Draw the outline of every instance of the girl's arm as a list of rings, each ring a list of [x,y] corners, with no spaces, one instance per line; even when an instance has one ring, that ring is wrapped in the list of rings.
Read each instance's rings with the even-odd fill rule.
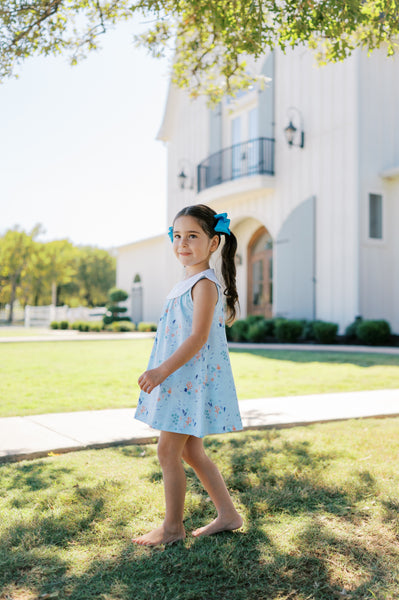
[[[215,284],[207,279],[200,279],[192,289],[193,307],[193,315],[192,330],[190,335],[173,354],[158,367],[147,371],[141,375],[138,381],[140,387],[144,392],[149,393],[158,385],[171,374],[185,364],[194,357],[207,341],[212,323],[215,307],[218,297],[218,292]]]

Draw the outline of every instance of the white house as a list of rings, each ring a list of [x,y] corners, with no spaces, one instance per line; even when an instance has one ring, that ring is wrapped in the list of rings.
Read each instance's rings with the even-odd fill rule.
[[[372,319],[386,319],[395,333],[399,331],[399,57],[387,58],[383,51],[375,51],[371,56],[359,51],[342,63],[318,67],[311,52],[303,48],[283,53],[278,50],[266,54],[255,68],[271,80],[265,88],[254,88],[234,100],[226,98],[214,109],[209,109],[204,98],[191,102],[186,92],[171,86],[158,138],[168,145],[168,217],[164,235],[118,248],[117,285],[132,292],[131,309],[134,320],[157,320],[166,294],[181,274],[179,265],[173,257],[166,231],[179,209],[186,205],[197,203],[209,204],[218,212],[228,212],[232,228],[238,240],[237,275],[242,317],[248,314],[278,315],[293,318],[319,319],[338,323],[341,331],[358,315]],[[135,275],[140,275],[141,282],[133,284]],[[293,136],[291,145],[286,141],[289,133]]]

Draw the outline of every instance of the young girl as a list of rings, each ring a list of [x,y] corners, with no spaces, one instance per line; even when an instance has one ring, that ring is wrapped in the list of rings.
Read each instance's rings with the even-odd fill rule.
[[[223,479],[215,464],[205,454],[202,438],[206,435],[241,430],[242,426],[227,347],[222,300],[226,301],[230,322],[235,316],[235,308],[238,298],[235,281],[236,273],[234,260],[237,243],[235,236],[229,229],[229,220],[226,213],[218,214],[206,205],[194,205],[182,209],[177,215],[169,232],[175,255],[185,269],[185,277],[169,293],[159,325],[148,368],[138,380],[141,391],[135,417],[161,431],[158,446],[158,456],[163,474],[166,508],[164,522],[160,527],[142,536],[132,539],[135,543],[148,546],[172,543],[185,537],[183,518],[186,482],[182,459],[194,469],[216,507],[218,517],[209,524],[194,531],[193,536],[209,535],[222,531],[239,529],[243,522],[233,504]],[[222,250],[222,273],[225,285],[224,294],[214,272],[209,266],[210,258],[220,244],[222,234],[225,238]]]

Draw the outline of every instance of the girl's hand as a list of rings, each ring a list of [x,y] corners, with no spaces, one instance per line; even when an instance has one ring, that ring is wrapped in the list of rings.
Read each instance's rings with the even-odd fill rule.
[[[166,377],[165,373],[159,368],[152,369],[145,372],[139,377],[138,382],[140,389],[146,393],[151,393],[154,388],[164,381]]]

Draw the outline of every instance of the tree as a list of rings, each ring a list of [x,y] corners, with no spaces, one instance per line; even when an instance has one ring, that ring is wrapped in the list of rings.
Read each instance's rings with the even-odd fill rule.
[[[152,26],[146,33],[135,38],[157,56],[169,51],[173,52],[174,81],[179,85],[190,86],[193,96],[204,90],[215,100],[227,92],[232,93],[252,81],[243,56],[261,57],[267,47],[273,48],[277,45],[284,50],[304,43],[315,50],[320,62],[341,61],[359,47],[371,50],[385,45],[389,56],[394,53],[399,32],[399,0],[217,0],[10,0],[2,3],[0,9],[0,80],[10,76],[18,63],[33,55],[69,53],[73,64],[99,46],[99,36],[119,21],[130,19],[136,12],[152,19]],[[170,40],[175,40],[173,49]]]
[[[108,251],[94,247],[88,246],[78,248],[77,282],[79,286],[79,295],[85,305],[92,307],[106,304],[107,299],[107,293],[111,286],[115,285],[116,269],[116,259]]]
[[[64,285],[72,281],[76,274],[76,248],[67,240],[55,240],[45,244],[46,264],[46,275],[47,279],[51,284],[51,304],[57,305],[58,286]]]
[[[116,258],[106,250],[88,246],[75,246],[67,240],[59,240],[48,242],[40,242],[35,239],[43,231],[41,225],[37,225],[29,234],[17,227],[7,231],[0,239],[0,304],[11,304],[8,319],[12,323],[14,302],[17,298],[23,306],[66,303],[71,306],[97,306],[106,304],[110,287],[114,285],[116,272]]]
[[[36,226],[29,234],[17,227],[6,232],[4,236],[0,239],[0,283],[1,281],[0,295],[1,301],[9,303],[9,310],[8,321],[11,323],[13,319],[13,308],[17,296],[17,292],[29,267],[30,260],[35,237],[40,233],[40,226]]]

